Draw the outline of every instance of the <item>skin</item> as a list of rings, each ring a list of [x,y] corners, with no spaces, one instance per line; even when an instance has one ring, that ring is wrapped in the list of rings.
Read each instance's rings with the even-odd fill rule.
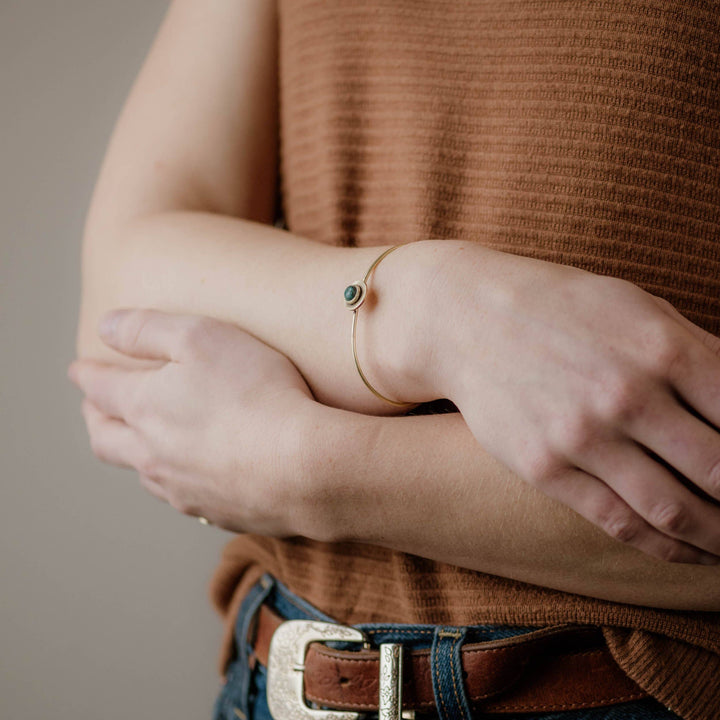
[[[188,515],[203,515],[225,530],[285,536],[301,535],[320,540],[370,542],[494,574],[610,600],[677,609],[717,610],[720,585],[715,567],[663,563],[612,540],[572,512],[527,485],[482,450],[459,415],[388,418],[358,414],[321,405],[313,399],[297,370],[285,357],[233,325],[212,319],[144,310],[110,314],[120,320],[114,331],[101,333],[108,345],[127,357],[153,364],[153,368],[133,369],[95,361],[75,361],[69,375],[84,392],[83,409],[94,453],[105,462],[138,470],[142,485],[153,495]],[[433,506],[433,533],[426,532],[427,507]]]
[[[78,382],[90,399],[84,406],[93,446],[106,461],[138,469],[147,488],[189,514],[203,514],[229,529],[373,542],[489,572],[602,597],[668,607],[703,607],[720,593],[714,568],[683,568],[640,555],[679,562],[715,562],[720,549],[717,472],[720,455],[720,367],[716,339],[692,324],[666,303],[631,284],[576,269],[492,251],[478,244],[447,240],[416,242],[387,257],[372,280],[378,302],[363,307],[362,365],[388,396],[415,401],[449,396],[459,407],[463,418],[370,418],[356,414],[398,412],[372,397],[356,375],[347,342],[350,317],[338,297],[344,285],[361,275],[384,247],[351,249],[325,246],[272,227],[276,131],[275,18],[272,3],[217,2],[210,13],[189,0],[175,0],[115,128],[88,215],[83,249],[83,297],[78,335]],[[171,393],[135,392],[136,406],[122,412],[99,400],[124,387],[120,369],[161,373],[176,346],[210,342],[205,324],[217,323],[249,338],[300,370],[304,403],[242,411],[249,385],[233,399],[237,409],[211,405],[201,394],[183,416]],[[344,461],[355,483],[346,493],[363,493],[370,481],[362,470],[369,456],[390,483],[380,500],[406,530],[438,503],[455,502],[431,540],[343,523],[342,507],[328,508],[326,496],[347,496],[328,479],[328,465]],[[132,354],[132,341],[160,332],[149,313],[132,316],[117,329],[123,339],[112,351],[96,337],[97,320],[106,309],[120,306],[153,308],[183,315],[186,324],[162,345],[162,355]],[[499,528],[518,498],[505,492],[511,485],[530,498],[540,524],[522,523],[523,541],[492,544],[477,530],[460,549],[455,529],[477,517],[467,498],[486,501],[488,520]],[[182,417],[186,428],[214,427],[219,435],[218,468],[206,467],[207,448],[167,427],[143,445],[110,419],[137,430],[139,419]],[[173,390],[178,397],[222,374],[219,357],[235,344],[227,339]],[[285,462],[271,464],[271,436],[289,460],[313,469],[303,479],[302,492],[288,480]],[[237,448],[244,416],[253,418],[253,427],[286,427],[287,437],[260,433],[256,443]],[[259,483],[243,484],[231,469],[268,465],[270,498]],[[557,548],[544,540],[557,524],[564,529],[565,578],[559,577]],[[588,572],[588,547],[608,558],[602,580]],[[686,475],[708,498],[689,491],[657,458]],[[598,530],[536,490],[569,506],[609,534],[597,545]],[[258,382],[257,376],[236,362],[237,383]],[[409,491],[425,503],[421,506],[391,502]],[[275,498],[291,497],[296,509],[289,518]],[[183,474],[195,478],[193,492],[181,490]],[[233,418],[231,439],[216,418]],[[632,586],[640,563],[646,587]],[[354,431],[342,441],[335,430],[346,424]],[[225,490],[212,497],[208,474]],[[407,460],[410,449],[426,462],[420,467]],[[171,472],[166,465],[170,457],[186,458]],[[114,443],[97,428],[115,428]],[[267,386],[276,385],[273,374],[261,377]],[[247,507],[263,520],[257,529]],[[446,446],[462,453],[443,456]]]

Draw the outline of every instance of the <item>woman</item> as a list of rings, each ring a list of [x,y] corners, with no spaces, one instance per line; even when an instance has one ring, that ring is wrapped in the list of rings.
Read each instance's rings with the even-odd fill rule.
[[[174,1],[115,129],[88,216],[83,261],[83,297],[74,378],[87,395],[83,407],[95,453],[108,462],[136,469],[146,490],[185,512],[241,534],[228,545],[211,588],[227,623],[221,666],[228,680],[216,706],[216,717],[263,717],[268,638],[285,619],[322,619],[361,627],[372,646],[400,641],[406,658],[427,647],[426,687],[407,669],[404,707],[445,718],[499,710],[529,718],[716,718],[719,707],[720,600],[717,462],[720,455],[718,246],[720,200],[717,15],[704,3],[512,3],[296,1],[206,4]],[[373,388],[397,406],[372,394],[358,375],[347,340],[352,319],[339,295],[394,244],[404,244],[373,269],[369,301],[356,311],[358,362]],[[337,710],[363,678],[315,676],[307,669],[304,698]],[[496,661],[510,645],[528,653],[492,671],[505,679],[489,688],[469,668],[471,656]],[[288,230],[275,227],[277,157]],[[99,315],[115,307],[147,309],[114,314],[96,336]],[[566,623],[601,628],[596,632],[541,631]],[[461,413],[434,413],[438,398],[451,399]],[[309,689],[315,681],[341,698],[332,703]],[[275,660],[293,669],[286,652],[275,651]],[[356,697],[344,706],[374,711]]]

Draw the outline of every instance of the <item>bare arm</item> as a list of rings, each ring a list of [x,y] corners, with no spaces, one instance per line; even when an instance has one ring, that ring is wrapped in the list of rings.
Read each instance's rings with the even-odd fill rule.
[[[480,447],[458,414],[389,418],[369,417],[319,406],[306,431],[312,436],[304,443],[310,475],[315,479],[317,489],[304,513],[316,523],[309,533],[321,540],[365,542],[500,576],[565,591],[613,601],[670,609],[720,611],[720,573],[717,567],[663,562],[614,540],[569,509],[528,485]]]
[[[86,236],[83,301],[78,341],[78,355],[119,360],[97,338],[96,325],[101,312],[114,307],[143,307],[214,317],[235,323],[292,359],[319,401],[338,407],[373,413],[398,412],[373,396],[363,384],[354,365],[350,345],[351,315],[343,303],[344,286],[360,278],[383,248],[339,248],[318,243],[268,225],[211,213],[177,211],[140,217],[109,236]],[[420,336],[428,333],[421,324],[404,322],[420,266],[417,261],[447,252],[438,242],[435,249],[432,243],[415,243],[388,257],[376,271],[376,285],[382,284],[382,302],[371,313],[362,308],[357,345],[362,364],[374,382],[378,382],[377,354],[367,352],[374,346],[393,358],[407,357],[412,349],[420,354]],[[417,262],[413,274],[404,271],[412,267],[408,257]],[[419,392],[413,400],[433,399]],[[372,334],[382,326],[382,335]]]
[[[376,544],[523,581],[610,600],[679,609],[720,610],[720,574],[716,568],[664,563],[612,540],[573,512],[533,489],[481,449],[458,413],[425,417],[377,417],[330,408],[317,403],[288,359],[236,326],[210,318],[143,310],[126,312],[115,333],[103,336],[115,350],[128,357],[166,360],[158,367],[143,371],[89,362],[76,363],[73,378],[87,394],[83,405],[94,453],[104,461],[138,470],[143,488],[185,514],[205,517],[226,530],[276,536],[305,536],[326,542],[351,541]]]
[[[239,3],[217,0],[211,5],[175,0],[114,132],[88,217],[83,255],[83,297],[78,338],[79,355],[112,358],[95,335],[97,318],[106,309],[125,304],[207,315],[237,323],[293,360],[321,402],[367,412],[393,410],[374,399],[356,376],[348,347],[349,315],[339,299],[345,284],[360,277],[382,248],[344,249],[324,246],[265,225],[272,216],[276,138],[275,57],[275,14],[271,2]],[[445,395],[458,402],[476,438],[519,475],[561,498],[566,489],[576,509],[621,539],[672,560],[696,558],[686,541],[711,552],[720,552],[716,511],[695,500],[655,464],[642,466],[637,452],[614,471],[598,462],[602,477],[615,478],[615,493],[578,470],[588,449],[608,448],[597,413],[616,426],[640,418],[640,395],[634,356],[626,373],[604,347],[650,356],[647,365],[657,377],[670,365],[677,371],[692,360],[707,378],[712,368],[707,348],[682,357],[678,349],[693,336],[669,323],[666,310],[651,309],[639,290],[571,269],[447,241],[427,241],[394,253],[379,267],[375,283],[383,302],[363,310],[363,365],[382,390],[401,399],[426,400]],[[699,438],[701,447],[691,456],[666,458],[712,494],[718,492],[707,482],[719,453],[717,436],[705,425],[666,415],[682,435],[673,452]],[[535,372],[540,388],[537,417],[506,402],[506,398],[523,399],[526,391],[511,383],[529,382]],[[558,376],[557,349],[573,361],[573,383],[563,395],[554,391]],[[557,348],[523,328],[547,331],[547,319],[578,306],[587,315],[560,319],[550,335]],[[645,345],[635,342],[635,318],[649,323]],[[594,318],[627,320],[626,327],[598,329]],[[476,460],[477,477],[496,464],[485,454]],[[568,397],[598,401],[591,407],[561,406]],[[455,299],[435,312],[427,312],[442,294]],[[576,299],[601,299],[604,315]],[[705,400],[720,397],[716,384],[703,386]],[[557,443],[537,436],[538,428],[552,430]],[[616,459],[627,446],[600,455],[600,460]],[[617,312],[609,312],[608,288],[617,298]],[[587,560],[584,550],[574,557],[578,573]],[[618,498],[626,487],[635,492],[626,505]],[[473,258],[452,264],[459,249]],[[567,328],[582,328],[581,345]],[[460,272],[435,272],[444,262]],[[523,443],[522,452],[506,443],[514,438]],[[554,403],[553,425],[547,423],[547,409]],[[594,319],[589,334],[581,324],[589,317]],[[513,364],[531,357],[531,368]],[[698,388],[700,374],[686,376]],[[650,517],[657,533],[639,517]],[[505,344],[511,328],[515,342]],[[460,283],[447,291],[454,276]],[[393,466],[391,454],[381,454]]]
[[[120,306],[136,306],[195,313],[234,321],[295,361],[319,401],[357,410],[387,412],[387,406],[374,398],[360,382],[349,351],[350,315],[341,301],[344,286],[361,277],[381,248],[344,249],[323,245],[272,227],[277,151],[277,52],[275,3],[270,0],[196,2],[192,0],[174,0],[114,129],[87,217],[83,247],[83,293],[77,344],[79,356],[124,360],[108,351],[96,335],[97,320],[104,310]],[[403,260],[383,306],[400,308],[407,277]],[[402,337],[394,329],[384,344],[391,356]]]

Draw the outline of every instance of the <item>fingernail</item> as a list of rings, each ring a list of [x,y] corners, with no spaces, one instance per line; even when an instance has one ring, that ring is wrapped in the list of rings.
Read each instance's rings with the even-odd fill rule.
[[[103,338],[108,339],[112,338],[116,331],[122,312],[120,311],[111,311],[106,313],[101,317],[98,328],[99,335]]]

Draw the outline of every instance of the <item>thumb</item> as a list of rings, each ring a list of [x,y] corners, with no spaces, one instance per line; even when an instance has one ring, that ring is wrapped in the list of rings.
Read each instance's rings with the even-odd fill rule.
[[[123,354],[137,358],[163,360],[177,360],[180,328],[187,319],[182,316],[149,309],[120,308],[105,313],[101,316],[98,326],[98,334],[105,344]]]

